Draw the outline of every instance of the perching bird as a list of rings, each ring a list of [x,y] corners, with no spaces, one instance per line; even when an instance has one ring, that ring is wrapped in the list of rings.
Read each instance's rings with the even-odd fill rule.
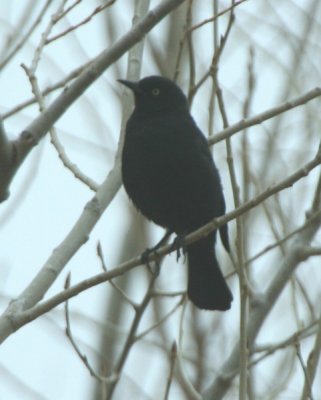
[[[169,79],[158,76],[150,76],[137,82],[118,80],[133,91],[135,99],[135,108],[127,123],[122,158],[122,175],[124,186],[130,198],[138,210],[147,218],[157,224],[181,236],[190,233],[216,217],[222,216],[225,212],[225,203],[219,175],[208,147],[207,141],[190,114],[186,97],[178,86]],[[216,231],[187,247],[188,263],[188,297],[198,307],[202,309],[224,311],[229,309],[233,298],[220,269],[215,254]],[[220,229],[221,238],[225,248],[229,252],[229,245],[227,225],[223,225]]]

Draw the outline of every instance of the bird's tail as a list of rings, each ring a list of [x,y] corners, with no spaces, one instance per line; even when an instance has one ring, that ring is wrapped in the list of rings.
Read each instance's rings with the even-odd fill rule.
[[[216,258],[214,249],[213,236],[209,236],[192,244],[187,247],[188,261],[188,298],[199,308],[209,310],[219,310],[224,311],[229,309],[233,298],[230,290],[225,281]]]

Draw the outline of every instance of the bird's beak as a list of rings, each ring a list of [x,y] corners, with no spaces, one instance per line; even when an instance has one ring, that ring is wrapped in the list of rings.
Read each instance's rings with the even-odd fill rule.
[[[124,85],[130,89],[135,93],[138,93],[140,90],[139,84],[138,82],[126,80],[118,79],[118,83],[119,82]]]

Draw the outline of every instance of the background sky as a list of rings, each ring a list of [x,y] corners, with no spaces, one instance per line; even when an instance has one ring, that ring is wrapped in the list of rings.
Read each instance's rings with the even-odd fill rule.
[[[313,23],[302,52],[298,55],[300,39],[304,35],[313,1],[303,0],[271,1],[249,0],[236,9],[236,26],[227,44],[220,66],[219,74],[231,124],[242,119],[242,110],[247,91],[247,79],[250,50],[254,53],[255,90],[252,98],[250,115],[254,115],[320,85],[320,50],[321,20],[320,7],[316,7]],[[93,194],[64,167],[47,136],[30,155],[12,182],[10,198],[0,206],[0,306],[3,311],[10,300],[20,294],[41,268],[51,253],[66,236]],[[10,336],[0,348],[0,399],[90,399],[95,382],[76,355],[64,333],[65,325],[63,307],[59,307]],[[121,120],[120,86],[115,79],[126,77],[127,55],[106,71],[64,115],[56,124],[58,135],[69,157],[80,169],[100,184],[112,166],[119,136]],[[117,0],[111,9],[99,14],[69,35],[46,46],[37,71],[40,88],[47,87],[62,79],[71,71],[90,60],[130,29],[134,2],[130,0]],[[248,132],[252,167],[255,172],[260,170],[268,150],[268,137],[275,139],[274,156],[264,170],[263,189],[314,157],[320,136],[316,130],[320,122],[320,101],[316,100],[307,110],[296,109],[286,114],[279,126],[277,135],[271,121]],[[108,268],[117,266],[122,255],[125,236],[131,228],[133,211],[122,188],[91,234],[89,241],[79,250],[47,293],[48,297],[62,290],[67,275],[70,271],[73,284],[102,271],[96,253],[97,241],[101,242]],[[82,294],[70,302],[73,331],[80,347],[95,364],[100,334],[105,327],[114,328],[104,317],[105,305],[112,293],[106,283]],[[54,0],[41,22],[22,48],[0,72],[0,112],[5,115],[19,104],[32,97],[30,84],[21,64],[30,65],[41,36],[60,1]],[[159,367],[164,369],[164,356],[151,357],[152,346],[146,341],[128,361],[123,379],[133,399],[152,398]],[[10,39],[16,43],[23,37],[45,3],[28,1],[2,0],[0,4],[0,60],[5,57]],[[302,223],[315,188],[314,184],[320,172],[318,168],[308,178],[289,189],[278,203],[284,211],[289,229],[294,229]],[[302,313],[296,319],[285,311],[289,301],[289,293],[284,293],[260,337],[262,342],[282,339],[298,328],[298,319],[304,326],[305,308],[297,307]],[[173,63],[165,49],[168,22],[166,18],[148,36],[142,66],[142,76],[159,73],[159,64]],[[197,54],[196,75],[201,76],[212,55],[212,24],[195,31],[194,41]],[[229,334],[224,343],[224,352],[228,354],[238,333],[239,307],[237,280],[229,282],[235,295],[232,311],[216,317]],[[184,290],[184,270],[182,262],[175,264],[175,255],[170,255],[164,264],[157,287]],[[13,140],[38,114],[38,108],[34,104],[3,120],[9,136]],[[271,230],[266,227],[266,217],[254,219],[250,229],[250,256],[274,240]],[[101,2],[89,0],[83,2],[54,28],[52,34],[57,34],[87,17]],[[196,97],[192,109],[193,116],[204,132],[208,132],[208,102],[210,86],[205,84]],[[220,142],[214,149],[215,160],[221,172],[228,210],[234,209],[226,161],[225,144]],[[258,263],[252,278],[263,288],[281,256],[276,252],[271,252]],[[310,293],[315,305],[320,304],[320,277],[317,260],[312,260],[300,274],[311,282]],[[212,16],[212,1],[198,0],[193,15],[196,23]],[[297,398],[303,379],[302,371],[294,370],[285,398]],[[132,298],[140,300],[145,281],[137,272],[130,288]],[[263,388],[271,385],[265,363],[258,372]],[[149,240],[154,243],[163,231],[158,227],[148,227]],[[219,242],[218,251],[221,262],[231,271],[230,263]],[[240,140],[234,139],[235,163],[242,158]],[[188,74],[183,72],[178,82],[186,93],[188,85]],[[174,339],[178,335],[176,318],[168,325]],[[278,219],[275,205],[271,205],[277,227],[282,231],[282,218]],[[221,120],[216,112],[214,133],[222,129]],[[127,308],[124,325],[118,327],[119,338],[125,337]],[[54,92],[45,99],[48,105],[59,94]],[[223,33],[227,19],[223,17],[219,26]],[[218,8],[225,9],[230,3],[221,1]],[[235,225],[230,223],[231,236],[235,235]],[[311,344],[301,350],[306,357]],[[320,246],[320,234],[316,237],[315,244]],[[126,398],[124,393],[119,393],[119,398]],[[237,169],[239,180],[243,174]],[[159,2],[151,1],[152,8]]]

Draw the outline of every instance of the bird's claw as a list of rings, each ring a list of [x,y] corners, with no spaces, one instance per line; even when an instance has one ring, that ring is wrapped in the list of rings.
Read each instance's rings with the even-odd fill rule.
[[[177,236],[174,240],[172,246],[172,250],[176,250],[176,259],[178,262],[179,258],[180,260],[181,254],[185,257],[186,253],[187,252],[185,242],[185,236],[183,235],[177,235]],[[184,257],[184,262],[185,260],[185,258]]]
[[[144,252],[142,253],[141,257],[141,261],[142,263],[147,265],[150,269],[149,256],[152,254],[156,255],[155,256],[156,262],[159,258],[159,253],[158,255],[157,251],[161,246],[165,244],[168,238],[172,233],[172,231],[171,230],[167,230],[165,234],[156,245],[150,248],[146,248]]]
[[[150,267],[150,262],[149,258],[152,253],[156,257],[158,256],[157,249],[158,248],[153,247],[151,248],[146,248],[142,254],[141,255],[141,262],[149,267]]]
[[[157,248],[156,246],[151,248],[146,248],[144,252],[142,253],[141,258],[141,262],[146,265],[149,271],[152,275],[158,276],[160,267],[159,258],[159,256],[157,252]],[[155,267],[152,267],[151,263],[149,259],[149,258],[151,254],[155,255],[155,261],[154,259]]]

